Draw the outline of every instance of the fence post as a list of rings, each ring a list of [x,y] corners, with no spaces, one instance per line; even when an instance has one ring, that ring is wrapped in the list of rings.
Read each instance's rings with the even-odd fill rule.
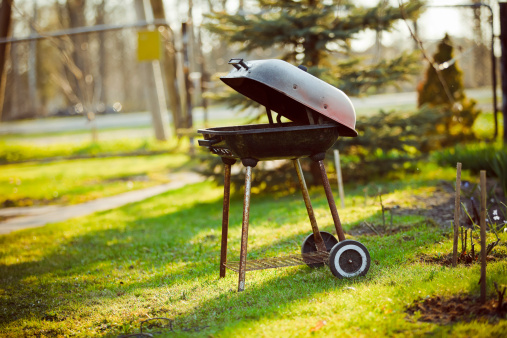
[[[480,214],[480,230],[481,252],[481,268],[480,291],[480,300],[483,304],[486,300],[486,200],[487,196],[486,189],[486,171],[482,170],[480,172],[481,203]]]
[[[345,207],[344,198],[345,200],[343,185],[341,169],[340,158],[339,151],[336,149],[334,149],[335,167],[336,165],[337,178],[338,186],[340,201],[341,208],[345,208]]]
[[[457,264],[458,237],[459,228],[460,198],[461,176],[461,172],[462,164],[458,162],[457,164],[456,183],[455,201],[454,218],[454,225],[453,252],[452,265],[454,268]]]

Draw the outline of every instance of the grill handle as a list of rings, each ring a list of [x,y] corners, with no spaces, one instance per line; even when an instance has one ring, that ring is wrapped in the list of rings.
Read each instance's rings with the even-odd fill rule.
[[[240,70],[242,66],[245,70],[249,70],[249,68],[242,58],[232,58],[234,59],[229,59],[231,60],[227,63],[232,65],[238,70]]]
[[[220,142],[220,139],[199,139],[198,142],[199,146],[208,147],[208,148],[217,143]]]

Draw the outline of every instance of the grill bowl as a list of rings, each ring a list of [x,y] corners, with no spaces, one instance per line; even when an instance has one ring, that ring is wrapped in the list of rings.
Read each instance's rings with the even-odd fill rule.
[[[258,160],[291,159],[310,156],[324,152],[332,146],[338,138],[340,127],[335,124],[305,125],[294,123],[282,123],[280,124],[263,124],[220,127],[197,130],[204,136],[204,140],[199,140],[199,146],[208,147],[211,152],[225,158],[243,159],[250,158]]]

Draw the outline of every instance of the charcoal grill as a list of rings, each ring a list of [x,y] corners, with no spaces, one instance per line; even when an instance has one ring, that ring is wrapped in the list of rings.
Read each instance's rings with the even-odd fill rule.
[[[246,271],[297,265],[307,265],[313,268],[328,265],[332,273],[339,278],[347,278],[366,274],[370,265],[370,256],[366,247],[357,241],[346,240],[323,162],[326,152],[340,136],[356,137],[355,124],[355,113],[352,103],[343,92],[306,72],[304,66],[296,67],[284,61],[278,60],[265,60],[245,61],[241,59],[231,59],[229,63],[235,68],[221,80],[240,93],[265,107],[269,123],[263,124],[219,127],[197,130],[203,135],[204,139],[199,140],[199,145],[208,148],[210,152],[221,157],[224,164],[224,189],[220,270],[220,277],[225,277],[227,268],[239,273],[238,291],[244,291]],[[252,171],[259,161],[272,160],[277,159],[291,159],[294,165],[313,232],[303,242],[300,254],[256,260],[247,260],[247,248],[250,206]],[[239,159],[246,168],[240,257],[239,261],[227,261],[227,244],[229,215],[231,167]],[[338,239],[333,234],[319,230],[302,170],[299,159],[307,156],[318,163],[325,192]],[[282,123],[282,117],[290,121]]]

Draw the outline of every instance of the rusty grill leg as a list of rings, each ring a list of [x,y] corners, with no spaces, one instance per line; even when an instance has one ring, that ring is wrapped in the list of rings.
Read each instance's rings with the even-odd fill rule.
[[[317,251],[327,251],[325,244],[319,230],[316,220],[306,183],[303,174],[301,166],[299,159],[294,159],[293,163],[297,173],[300,186],[302,191],[303,197],[311,225],[314,236],[314,240],[317,247]]]
[[[318,162],[325,191],[329,206],[333,219],[335,227],[338,237],[339,241],[345,240],[345,236],[342,227],[334,199],[331,188],[324,165],[323,160],[318,161]]]
[[[238,292],[244,291],[245,286],[246,264],[247,249],[248,231],[249,222],[250,204],[251,189],[252,171],[252,166],[246,166],[245,187],[244,199],[242,228],[241,245],[240,254],[239,273]]]
[[[220,278],[224,278],[226,275],[226,269],[225,265],[227,261],[227,252],[228,232],[229,218],[230,196],[231,167],[230,163],[225,163],[224,186],[223,210],[222,223],[221,253],[220,264]]]

